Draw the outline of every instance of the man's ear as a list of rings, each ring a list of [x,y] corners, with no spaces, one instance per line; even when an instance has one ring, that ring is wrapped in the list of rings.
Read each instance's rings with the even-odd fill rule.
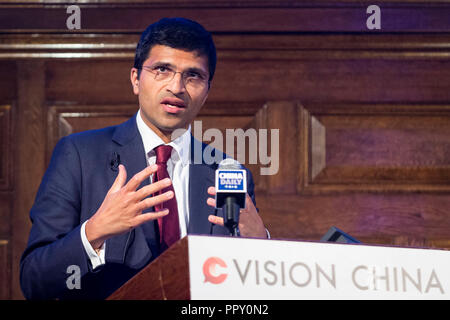
[[[133,67],[132,69],[131,67],[130,78],[130,79],[133,91],[134,94],[137,95],[139,94],[139,82],[138,69]]]

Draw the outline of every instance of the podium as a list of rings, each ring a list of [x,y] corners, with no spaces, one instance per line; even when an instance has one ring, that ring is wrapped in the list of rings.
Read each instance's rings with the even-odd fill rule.
[[[190,299],[189,275],[188,246],[188,241],[189,237],[184,237],[169,248],[162,254],[111,295],[107,300],[186,300]]]
[[[450,299],[450,251],[430,249],[393,247],[377,245],[349,244],[221,237],[191,235],[181,239],[111,295],[108,299],[113,300],[123,299],[127,300],[166,299],[188,300],[203,299],[233,300],[326,299]]]

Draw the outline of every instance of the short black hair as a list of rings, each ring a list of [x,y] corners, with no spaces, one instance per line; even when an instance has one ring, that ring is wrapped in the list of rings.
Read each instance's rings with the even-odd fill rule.
[[[203,26],[196,22],[185,18],[163,18],[147,27],[142,34],[136,49],[134,68],[138,69],[138,78],[144,61],[148,58],[151,48],[156,45],[163,45],[178,49],[189,51],[195,51],[200,55],[204,55],[208,58],[209,76],[210,83],[214,75],[216,64],[216,50],[211,33],[206,30]]]

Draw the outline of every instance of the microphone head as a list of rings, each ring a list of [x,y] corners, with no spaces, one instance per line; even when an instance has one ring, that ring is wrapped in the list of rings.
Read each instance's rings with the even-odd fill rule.
[[[218,167],[219,169],[230,170],[237,170],[242,169],[242,165],[239,162],[232,158],[226,158],[219,163]]]
[[[246,170],[241,165],[239,162],[231,158],[226,158],[220,162],[215,174],[216,202],[216,208],[221,208],[224,204],[227,198],[231,197],[236,199],[237,203],[241,208],[245,208],[245,203],[247,188]]]

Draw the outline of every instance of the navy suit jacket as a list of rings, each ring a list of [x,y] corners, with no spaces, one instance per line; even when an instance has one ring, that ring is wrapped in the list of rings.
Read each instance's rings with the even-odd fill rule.
[[[93,270],[82,243],[80,232],[81,225],[97,211],[118,173],[116,164],[110,162],[118,155],[121,163],[127,168],[127,180],[146,167],[147,163],[142,140],[137,128],[136,115],[123,124],[102,129],[73,134],[61,139],[55,147],[49,166],[43,178],[30,214],[32,226],[27,247],[21,259],[20,279],[22,291],[27,299],[102,299],[107,297],[159,255],[159,238],[157,221],[152,221],[125,234],[113,237],[106,241],[105,265]],[[188,234],[228,235],[228,231],[223,227],[209,223],[207,216],[219,212],[206,204],[208,187],[214,185],[216,164],[190,164],[189,173],[189,216]],[[72,265],[79,266],[81,281],[81,289],[69,289],[66,282],[73,273],[68,267]],[[191,142],[191,159],[194,159],[194,150],[204,150],[205,145],[193,138]],[[249,170],[247,191],[254,201],[254,184]],[[149,183],[147,179],[140,187]]]

